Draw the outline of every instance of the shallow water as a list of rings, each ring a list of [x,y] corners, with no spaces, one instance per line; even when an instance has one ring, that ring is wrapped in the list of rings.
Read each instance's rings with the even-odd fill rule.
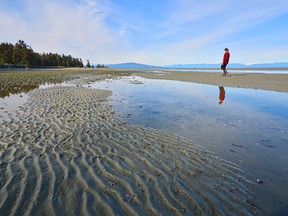
[[[288,70],[286,69],[266,69],[267,70],[263,69],[240,69],[228,68],[228,72],[237,73],[257,73],[274,74],[288,74]],[[221,72],[221,69],[208,69],[202,68],[204,69],[198,69],[189,68],[185,69],[158,69],[153,72],[158,72],[158,73],[170,71],[175,72]]]
[[[102,88],[112,90],[113,94],[111,101],[114,107],[126,121],[132,124],[141,125],[157,129],[166,130],[193,140],[224,158],[239,165],[244,170],[246,175],[255,185],[254,190],[257,203],[266,214],[288,214],[288,159],[287,155],[288,151],[288,93],[224,87],[226,93],[224,102],[219,105],[219,87],[207,85],[163,80],[151,80],[135,77],[118,80],[111,80],[93,83],[91,88]],[[255,183],[257,179],[263,180],[264,184]]]
[[[115,112],[107,101],[107,97],[111,95],[111,91],[97,90],[80,87],[56,87],[39,89],[28,93],[28,100],[7,120],[0,119],[1,124],[0,137],[0,213],[5,215],[174,215],[251,215],[259,210],[255,207],[253,198],[248,190],[249,184],[239,167],[217,156],[198,145],[193,141],[166,132],[129,124],[116,117]]]
[[[15,112],[20,106],[26,102],[28,98],[27,94],[23,93],[18,93],[20,94],[12,94],[3,98],[0,98],[0,116],[1,116],[3,120],[7,120],[11,118],[15,113]]]
[[[173,81],[143,79],[138,77],[129,77],[120,79],[106,80],[90,84],[89,88],[96,88],[112,90],[113,94],[110,98],[110,102],[118,115],[131,124],[168,131],[190,139],[225,159],[239,165],[245,175],[254,185],[251,189],[256,199],[256,205],[267,215],[284,215],[288,213],[288,189],[287,185],[288,173],[287,165],[288,139],[287,133],[288,127],[287,114],[288,102],[288,94],[276,92],[225,87],[225,101],[219,105],[219,87],[207,85]],[[20,106],[27,100],[26,94],[17,94],[0,100],[1,107],[0,112],[1,116],[9,117],[8,112],[13,114],[13,110]],[[265,183],[257,184],[256,179],[262,179]],[[39,88],[51,87],[46,85]]]

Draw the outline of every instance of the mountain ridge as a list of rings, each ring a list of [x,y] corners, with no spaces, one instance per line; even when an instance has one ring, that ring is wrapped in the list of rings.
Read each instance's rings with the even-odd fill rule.
[[[129,62],[125,63],[113,64],[108,64],[106,65],[110,68],[158,68],[219,68],[221,64],[208,64],[204,63],[192,64],[175,64],[162,66],[158,66],[145,64],[133,62]],[[276,62],[274,63],[255,63],[251,64],[237,63],[230,63],[229,66],[231,68],[288,68],[288,62]]]

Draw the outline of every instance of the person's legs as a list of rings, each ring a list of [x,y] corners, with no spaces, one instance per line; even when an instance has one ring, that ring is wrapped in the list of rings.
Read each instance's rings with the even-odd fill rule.
[[[225,65],[225,75],[228,75],[228,72]]]
[[[226,69],[226,65],[222,64],[221,67],[221,68],[223,71],[223,76],[226,76],[226,73],[228,73]]]

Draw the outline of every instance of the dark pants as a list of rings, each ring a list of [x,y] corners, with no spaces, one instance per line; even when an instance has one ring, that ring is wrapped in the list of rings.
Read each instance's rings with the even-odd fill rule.
[[[227,64],[223,64],[222,63],[221,68],[223,71],[224,75],[226,75],[228,73],[226,69]]]

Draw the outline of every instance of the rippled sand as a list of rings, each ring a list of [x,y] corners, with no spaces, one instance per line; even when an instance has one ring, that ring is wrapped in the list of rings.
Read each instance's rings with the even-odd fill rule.
[[[221,159],[189,140],[164,132],[136,126],[131,126],[117,118],[107,101],[110,91],[68,87],[40,89],[29,92],[30,99],[11,120],[7,121],[0,119],[1,125],[0,138],[0,209],[1,215],[153,215],[249,215],[256,211],[253,200],[248,192],[249,182],[243,177],[243,173],[235,165]]]

